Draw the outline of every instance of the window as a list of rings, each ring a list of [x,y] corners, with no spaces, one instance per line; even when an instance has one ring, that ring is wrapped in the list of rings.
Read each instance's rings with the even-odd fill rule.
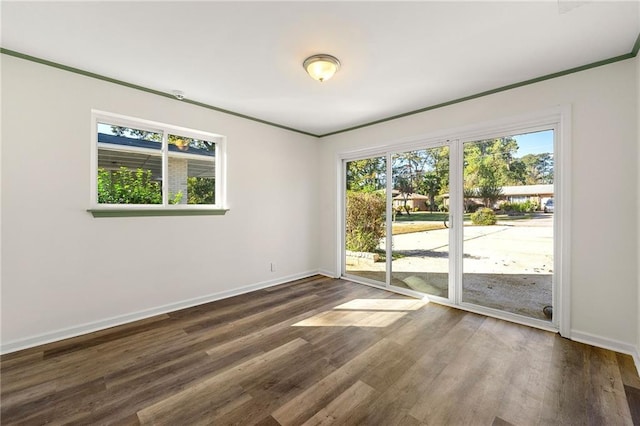
[[[93,111],[93,131],[91,212],[96,216],[113,215],[116,211],[122,215],[215,214],[224,213],[224,137],[220,135],[143,120]]]

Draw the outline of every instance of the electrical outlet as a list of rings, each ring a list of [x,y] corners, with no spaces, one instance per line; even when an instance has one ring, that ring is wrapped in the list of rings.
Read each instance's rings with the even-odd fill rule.
[[[275,272],[276,271],[276,267],[275,263],[271,262],[270,264],[270,268],[271,272]]]

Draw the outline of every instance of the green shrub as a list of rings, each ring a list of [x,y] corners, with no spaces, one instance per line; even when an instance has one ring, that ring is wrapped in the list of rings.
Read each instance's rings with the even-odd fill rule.
[[[538,207],[537,203],[529,201],[524,202],[516,203],[508,202],[502,203],[500,207],[508,214],[513,213],[530,213],[536,210]]]
[[[374,252],[378,246],[380,240],[385,234],[385,227],[384,214],[386,209],[385,198],[381,193],[365,192],[347,191],[346,228],[346,246],[347,250],[361,252]]]
[[[120,169],[111,171],[101,168],[98,169],[97,185],[99,203],[120,204],[162,204],[161,182],[155,181],[150,170],[144,170],[140,169],[134,170],[122,167]]]
[[[211,178],[197,177],[190,177],[187,179],[188,191],[188,204],[215,204],[215,179]]]
[[[497,221],[496,216],[492,209],[486,208],[479,208],[475,213],[471,214],[471,220],[474,225],[494,225]]]

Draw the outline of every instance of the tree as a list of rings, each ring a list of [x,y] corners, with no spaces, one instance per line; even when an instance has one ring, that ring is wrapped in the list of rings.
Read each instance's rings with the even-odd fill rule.
[[[346,190],[371,192],[385,188],[386,182],[386,162],[384,157],[376,157],[367,159],[351,161],[347,163],[346,174]]]
[[[408,207],[408,200],[410,195],[415,192],[412,181],[408,178],[404,177],[397,177],[395,187],[399,191],[400,195],[403,199],[403,207],[406,213],[410,216],[410,210]]]
[[[506,173],[506,185],[527,185],[527,172],[525,163],[518,159],[514,159],[508,166]]]
[[[450,162],[449,157],[450,153],[448,146],[430,149],[427,151],[430,158],[431,170],[438,176],[439,180],[438,184],[440,188],[438,193],[441,194],[449,192],[449,168]]]
[[[552,184],[554,180],[553,172],[554,164],[552,153],[540,153],[538,154],[529,154],[522,157],[520,161],[524,164],[526,179],[526,184],[532,185],[533,184]]]
[[[524,182],[523,172],[524,167],[514,156],[518,149],[517,141],[510,137],[473,142],[464,145],[464,187],[467,196],[482,199],[485,206],[490,207],[498,200],[502,193],[502,186],[517,184]]]
[[[411,214],[408,205],[408,200],[411,194],[416,193],[429,160],[426,150],[417,150],[400,153],[393,156],[392,167],[394,189],[398,191],[403,200],[403,207],[407,214]]]
[[[499,199],[503,195],[502,187],[498,186],[494,183],[487,182],[478,188],[477,194],[479,198],[483,199],[483,204],[487,207],[492,207]]]
[[[429,196],[429,208],[432,213],[436,206],[435,199],[436,195],[438,195],[442,189],[441,178],[435,171],[431,171],[424,174],[420,183],[418,191]]]

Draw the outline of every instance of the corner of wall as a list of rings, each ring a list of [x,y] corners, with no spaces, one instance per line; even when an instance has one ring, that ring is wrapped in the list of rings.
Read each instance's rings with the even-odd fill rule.
[[[636,112],[637,118],[636,123],[637,139],[637,161],[640,166],[640,54],[637,54],[635,59],[636,73]],[[637,312],[638,316],[637,333],[636,348],[634,358],[637,372],[640,374],[640,267],[637,266],[638,270],[636,271],[638,284],[637,297]],[[637,265],[640,265],[640,214],[637,213],[637,219],[638,223],[637,230],[637,242],[636,247],[638,259]],[[636,203],[637,205],[636,212],[640,212],[640,171],[636,168],[637,174],[637,190]]]

